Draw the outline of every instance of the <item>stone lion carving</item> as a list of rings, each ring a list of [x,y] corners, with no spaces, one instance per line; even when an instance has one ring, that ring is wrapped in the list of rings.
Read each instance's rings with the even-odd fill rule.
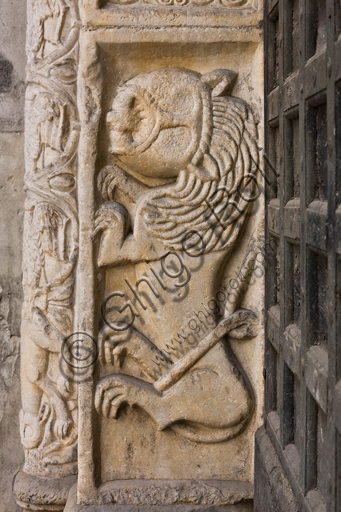
[[[162,430],[168,427],[194,442],[221,442],[236,436],[244,429],[253,413],[254,404],[252,388],[229,343],[229,338],[248,339],[256,335],[256,314],[240,307],[246,284],[238,286],[235,304],[230,304],[221,286],[222,277],[230,256],[237,246],[253,202],[258,161],[257,132],[251,108],[246,102],[231,95],[236,76],[233,71],[219,70],[203,75],[180,67],[141,74],[123,84],[118,90],[111,110],[106,117],[114,164],[102,169],[98,178],[99,188],[105,201],[97,212],[95,235],[100,234],[98,265],[106,268],[105,303],[102,309],[104,321],[100,334],[100,356],[105,374],[96,387],[96,409],[104,415],[115,419],[122,404],[136,405],[145,410]]]

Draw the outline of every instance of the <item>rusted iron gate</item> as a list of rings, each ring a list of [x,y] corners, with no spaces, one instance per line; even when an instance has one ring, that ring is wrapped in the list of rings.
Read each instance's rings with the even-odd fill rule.
[[[266,428],[302,511],[341,511],[341,4],[340,0],[267,0],[265,7],[266,70],[265,83],[266,113],[266,152],[271,166],[267,164],[267,173],[271,181],[267,188],[267,242],[277,246],[277,257],[272,257],[273,251],[268,251],[267,274],[266,407]],[[277,172],[277,179],[271,167]]]

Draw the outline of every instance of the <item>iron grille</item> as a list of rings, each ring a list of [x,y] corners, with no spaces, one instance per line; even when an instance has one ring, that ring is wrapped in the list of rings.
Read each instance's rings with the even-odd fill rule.
[[[268,434],[303,512],[341,511],[341,4],[340,0],[266,0],[265,5],[265,37],[266,159],[271,180],[266,189],[267,215],[267,246],[276,247],[276,251],[268,251],[266,291],[267,314],[265,423]]]

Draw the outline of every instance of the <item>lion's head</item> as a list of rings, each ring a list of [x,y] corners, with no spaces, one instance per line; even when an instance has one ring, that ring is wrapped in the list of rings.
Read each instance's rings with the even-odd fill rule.
[[[143,207],[143,214],[146,227],[149,232],[173,250],[182,250],[185,239],[186,247],[197,244],[199,237],[205,253],[230,247],[236,239],[252,202],[255,188],[255,175],[258,164],[257,130],[250,106],[245,102],[230,95],[234,84],[236,73],[225,70],[219,70],[203,75],[180,67],[143,73],[128,81],[119,88],[107,118],[111,147],[116,163],[142,182],[150,184],[155,179],[155,186],[164,183],[164,187],[158,187]],[[110,188],[110,178],[106,169],[106,178],[101,174],[99,178],[103,195],[108,195],[104,189]]]

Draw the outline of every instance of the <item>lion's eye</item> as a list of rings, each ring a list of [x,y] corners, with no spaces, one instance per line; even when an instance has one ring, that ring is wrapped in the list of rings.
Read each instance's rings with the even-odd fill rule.
[[[107,119],[112,136],[112,139],[120,140],[119,146],[123,145],[128,147],[132,145],[138,146],[144,143],[148,138],[155,124],[155,117],[152,110],[148,106],[144,100],[138,96],[122,95],[115,100],[112,111],[108,115]]]

